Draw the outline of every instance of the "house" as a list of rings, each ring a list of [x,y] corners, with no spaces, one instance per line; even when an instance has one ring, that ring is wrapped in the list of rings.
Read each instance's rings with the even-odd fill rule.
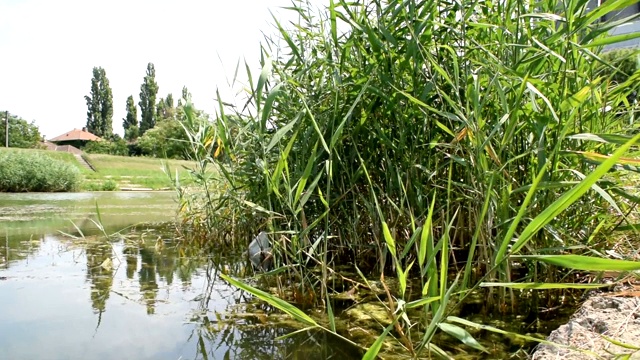
[[[81,130],[75,129],[49,140],[49,142],[53,143],[59,146],[69,145],[77,148],[81,148],[91,141],[101,141],[101,138],[87,131],[87,129],[83,127]]]

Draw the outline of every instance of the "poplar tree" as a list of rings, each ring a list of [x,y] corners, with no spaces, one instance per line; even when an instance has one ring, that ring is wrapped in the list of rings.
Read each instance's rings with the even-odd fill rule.
[[[127,114],[123,121],[123,126],[125,133],[125,139],[130,140],[135,140],[138,136],[139,132],[137,114],[137,109],[132,95],[127,98],[126,107]]]
[[[141,119],[139,128],[140,130],[140,135],[143,135],[146,131],[155,127],[157,115],[156,112],[156,98],[158,91],[158,86],[155,80],[155,69],[153,63],[148,63],[147,68],[146,75],[141,86],[140,99],[139,105],[141,110]]]
[[[113,137],[113,97],[112,90],[110,86],[109,81],[106,75],[106,71],[101,68],[100,75],[101,75],[100,84],[100,102],[101,118],[102,120],[101,125],[100,134],[95,134],[98,136],[109,138]]]
[[[113,101],[112,91],[110,87],[109,82],[104,69],[100,67],[93,67],[93,76],[91,80],[90,96],[85,96],[85,100],[87,105],[87,119],[86,126],[87,130],[97,136],[104,137],[110,137],[112,133]]]
[[[156,118],[158,123],[162,121],[169,120],[175,120],[176,114],[176,110],[174,106],[174,102],[172,94],[170,92],[165,99],[160,98],[156,106],[156,113],[157,117]]]

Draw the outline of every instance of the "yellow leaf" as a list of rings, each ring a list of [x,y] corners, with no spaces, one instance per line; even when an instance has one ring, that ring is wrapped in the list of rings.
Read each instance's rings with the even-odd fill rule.
[[[222,148],[222,143],[220,139],[218,138],[217,144],[217,148],[214,154],[214,158],[216,158],[220,155]]]

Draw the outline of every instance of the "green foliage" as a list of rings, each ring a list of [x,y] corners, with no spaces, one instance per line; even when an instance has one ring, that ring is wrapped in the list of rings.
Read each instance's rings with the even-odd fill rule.
[[[20,148],[37,148],[41,139],[41,135],[38,128],[33,121],[29,123],[25,120],[9,113],[9,147]],[[2,111],[0,114],[0,147],[4,147],[6,143],[6,127],[5,117],[6,111]]]
[[[625,86],[597,80],[596,64],[603,62],[586,44],[581,46],[555,39],[575,35],[604,38],[605,30],[587,28],[592,19],[581,13],[584,4],[574,1],[567,10],[585,21],[558,27],[555,21],[543,16],[534,23],[515,14],[529,12],[524,2],[492,3],[471,1],[461,8],[428,2],[417,8],[403,1],[350,6],[340,0],[329,12],[317,19],[303,4],[295,10],[305,16],[291,33],[279,27],[292,55],[269,59],[269,54],[263,54],[263,70],[249,95],[255,116],[221,114],[217,131],[225,151],[232,155],[230,188],[243,190],[236,195],[288,220],[270,219],[263,225],[307,237],[313,230],[335,236],[327,248],[348,249],[347,243],[372,244],[384,249],[381,221],[373,203],[376,198],[389,228],[397,233],[396,246],[403,250],[410,240],[411,229],[424,222],[431,198],[435,198],[434,229],[449,229],[463,248],[468,249],[470,267],[496,255],[476,252],[477,247],[497,251],[526,227],[526,220],[509,229],[515,215],[531,220],[563,194],[565,183],[578,180],[593,167],[567,152],[609,151],[611,146],[567,138],[577,133],[605,133],[619,131],[625,124],[614,114],[601,111],[609,102],[617,103],[629,93]],[[601,196],[590,201],[578,202],[570,209],[574,216],[556,215],[547,228],[554,231],[537,233],[530,244],[532,249],[581,241],[575,235],[581,227],[587,235],[599,224],[600,214],[607,205]],[[539,173],[545,188],[532,194],[525,207],[521,207],[527,193],[520,188],[529,186]],[[335,19],[342,19],[349,28],[338,37]],[[382,262],[355,255],[362,263],[386,265]],[[455,18],[460,11],[468,15],[463,22]],[[292,254],[301,254],[302,248],[287,249]],[[555,8],[540,8],[539,12],[555,12]],[[315,230],[303,225],[305,220],[314,224]],[[505,11],[513,13],[513,17],[501,15]],[[538,42],[543,45],[516,46]],[[463,284],[470,285],[468,274]],[[497,238],[507,242],[491,242]]]
[[[139,138],[137,143],[141,150],[143,155],[161,158],[179,158],[183,156],[183,147],[180,146],[180,141],[184,141],[183,131],[179,123],[175,121],[173,122],[165,122],[158,125],[154,128],[147,131],[144,135]]]
[[[137,109],[132,95],[127,98],[126,108],[127,114],[123,121],[123,126],[125,133],[125,139],[132,141],[137,139],[139,132],[137,114]]]
[[[144,135],[145,132],[155,127],[157,119],[156,108],[156,98],[159,88],[155,80],[155,69],[153,64],[149,63],[147,66],[146,75],[143,84],[141,85],[140,100],[139,104],[141,111],[141,119],[139,129],[140,135]]]
[[[191,146],[185,128],[193,131],[202,123],[208,122],[208,117],[204,112],[193,109],[193,117],[190,117],[185,114],[185,106],[181,106],[173,110],[176,114],[175,119],[165,118],[166,121],[159,122],[156,127],[148,131],[142,136],[138,140],[137,144],[140,148],[143,155],[163,158],[188,159],[192,157],[191,152]],[[165,104],[168,106],[167,102],[160,102]]]
[[[602,54],[602,57],[604,64],[600,66],[603,70],[603,75],[610,76],[611,80],[612,81],[617,84],[623,83],[628,80],[630,76],[634,74],[638,69],[639,61],[640,61],[639,52],[637,49],[617,49]]]
[[[117,191],[118,189],[118,183],[111,179],[108,179],[103,182],[91,182],[83,186],[83,190],[90,191]]]
[[[75,191],[78,187],[81,180],[80,172],[75,166],[60,160],[50,157],[43,153],[37,152],[20,152],[0,151],[0,191],[5,192],[62,192]]]
[[[82,150],[88,153],[101,154],[116,155],[125,156],[129,155],[129,151],[126,143],[123,139],[117,138],[112,140],[96,141],[89,142]]]
[[[177,109],[174,107],[172,94],[168,94],[166,99],[161,98],[158,102],[157,107],[157,121],[160,122],[170,120],[176,120],[176,113]]]
[[[91,86],[90,95],[85,97],[88,109],[87,114],[87,121],[86,126],[88,131],[99,137],[109,137],[113,132],[112,128],[113,108],[113,96],[105,70],[101,67],[93,67],[93,76],[91,82]]]
[[[105,191],[114,191],[118,190],[118,187],[116,182],[110,179],[107,179],[102,185],[102,190]]]
[[[191,94],[186,86],[183,86],[182,93],[182,99],[187,102],[191,101],[192,97],[192,94]],[[181,105],[180,103],[180,99],[179,101],[179,105]]]
[[[125,130],[125,134],[124,136],[125,140],[130,141],[134,141],[138,139],[139,135],[139,129],[137,125],[133,126],[130,126],[129,128]]]

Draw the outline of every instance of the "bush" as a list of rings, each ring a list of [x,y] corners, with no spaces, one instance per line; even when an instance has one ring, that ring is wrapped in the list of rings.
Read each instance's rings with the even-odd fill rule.
[[[125,141],[119,137],[111,141],[90,142],[82,149],[87,153],[112,155],[127,156],[129,155],[129,150]]]
[[[142,154],[160,158],[167,158],[182,159],[186,158],[187,151],[189,143],[183,128],[179,121],[171,120],[167,120],[157,125],[152,129],[147,130],[144,135],[139,138],[137,144],[141,150]]]
[[[182,159],[190,159],[194,156],[192,146],[193,134],[207,127],[209,120],[208,115],[201,110],[197,110],[186,97],[185,100],[188,104],[190,115],[185,114],[187,106],[179,105],[176,116],[159,121],[155,127],[146,131],[143,136],[137,138],[137,145],[142,155],[161,158]],[[185,129],[192,134],[188,135]]]
[[[85,184],[85,190],[90,191],[117,191],[118,189],[118,183],[111,179],[107,179],[106,181],[99,183],[91,183]]]
[[[633,74],[638,70],[638,51],[634,49],[619,49],[615,50],[609,51],[602,55],[602,58],[608,65],[602,65],[603,71],[603,75],[611,77],[612,82],[619,84],[624,82]]]
[[[118,185],[114,180],[108,179],[102,185],[102,191],[115,191],[118,189]]]
[[[23,152],[4,151],[0,153],[0,191],[5,192],[63,192],[74,191],[78,188],[81,178],[79,170],[72,165],[39,153]]]

